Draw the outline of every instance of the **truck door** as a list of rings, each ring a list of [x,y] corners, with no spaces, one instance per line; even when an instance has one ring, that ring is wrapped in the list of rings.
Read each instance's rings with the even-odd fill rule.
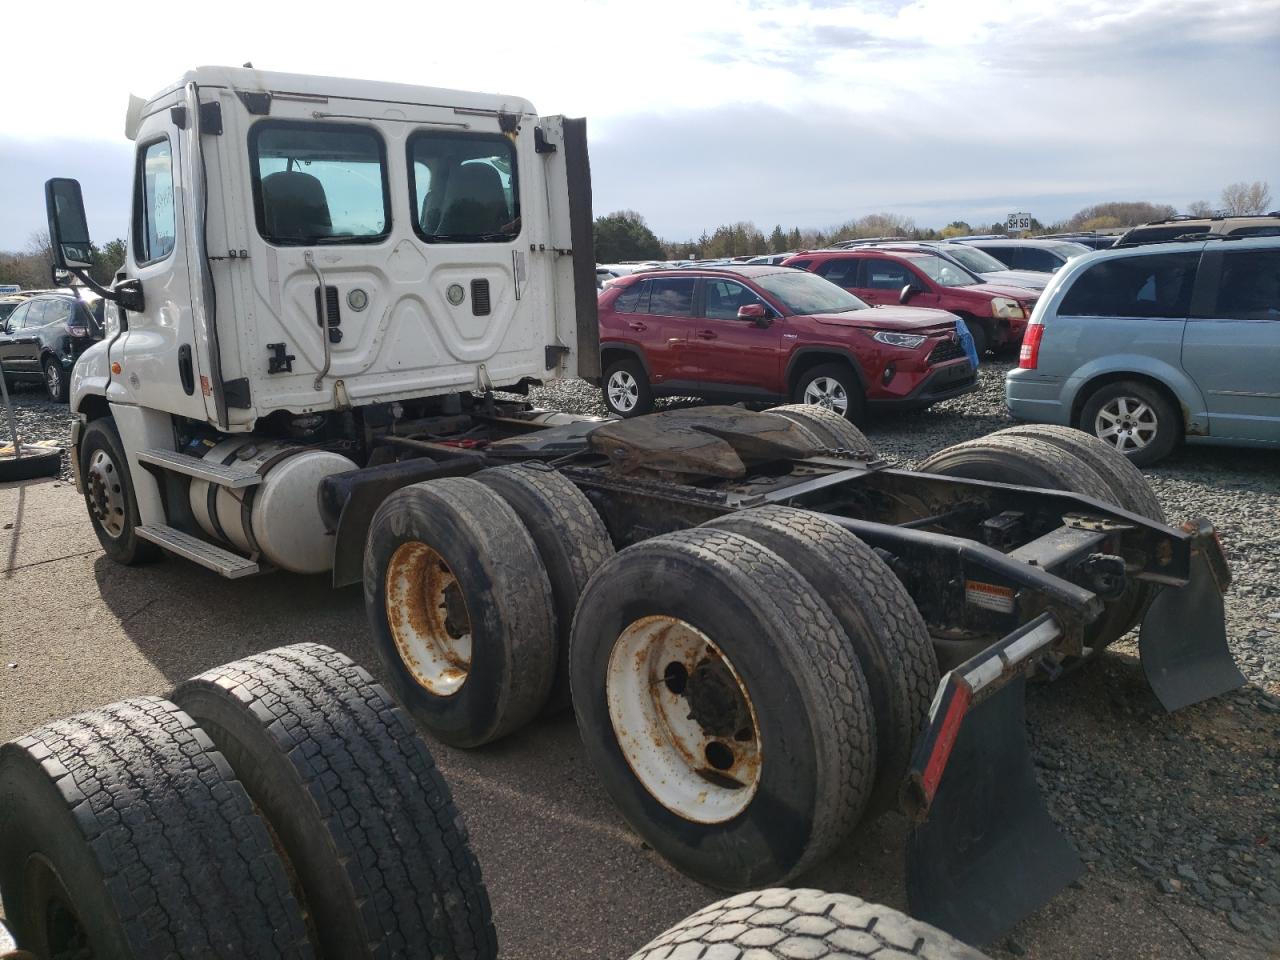
[[[1182,347],[1182,365],[1200,387],[1207,406],[1210,437],[1280,443],[1280,249],[1262,247],[1251,249],[1209,250],[1202,257],[1191,316],[1185,326]]]
[[[122,271],[126,279],[137,279],[141,284],[146,309],[128,312],[124,319],[128,329],[109,347],[113,371],[118,363],[120,372],[112,374],[107,395],[112,402],[136,404],[203,421],[212,416],[211,391],[206,371],[202,368],[204,331],[198,330],[188,260],[187,229],[193,216],[184,187],[189,176],[185,125],[190,128],[181,91],[177,91],[141,122],[136,138],[131,227]]]

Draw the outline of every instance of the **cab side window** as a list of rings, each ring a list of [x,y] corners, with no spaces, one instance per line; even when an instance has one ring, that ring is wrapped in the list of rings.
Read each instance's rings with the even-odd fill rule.
[[[1280,249],[1233,251],[1224,253],[1215,306],[1210,315],[1216,318],[1250,320],[1269,320],[1280,321]]]
[[[1190,311],[1191,292],[1199,259],[1199,253],[1178,253],[1117,258],[1093,264],[1079,276],[1065,296],[1058,310],[1059,315],[1073,316],[1186,318]]]
[[[140,265],[155,262],[168,256],[173,250],[176,237],[172,156],[171,146],[166,138],[140,147],[137,171],[136,170],[134,225],[135,258]]]

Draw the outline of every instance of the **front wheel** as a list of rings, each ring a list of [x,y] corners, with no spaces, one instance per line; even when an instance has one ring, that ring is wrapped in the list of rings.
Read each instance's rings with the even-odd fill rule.
[[[69,378],[59,362],[54,357],[47,357],[44,362],[44,377],[47,394],[50,400],[60,403],[64,403],[68,401]]]
[[[653,397],[648,378],[641,364],[633,359],[625,359],[612,364],[605,372],[603,383],[603,398],[610,413],[625,418],[648,414],[653,408]]]
[[[127,566],[147,562],[158,558],[160,551],[155,545],[138,537],[136,530],[140,523],[140,517],[127,460],[117,429],[110,418],[101,418],[90,423],[86,429],[81,444],[81,472],[86,503],[94,530],[105,552],[110,559]]]
[[[794,402],[815,405],[828,409],[856,424],[864,422],[865,402],[861,385],[852,369],[845,364],[831,363],[817,366],[806,372],[798,380],[793,396]]]
[[[1166,457],[1176,446],[1181,434],[1181,423],[1177,411],[1163,394],[1149,385],[1133,381],[1121,381],[1103,386],[1093,393],[1085,403],[1078,421],[1081,429],[1096,436],[1138,465],[1149,465]]]
[[[980,361],[985,357],[990,347],[990,336],[985,326],[974,318],[964,316],[963,321],[968,332],[974,343],[975,349]]]

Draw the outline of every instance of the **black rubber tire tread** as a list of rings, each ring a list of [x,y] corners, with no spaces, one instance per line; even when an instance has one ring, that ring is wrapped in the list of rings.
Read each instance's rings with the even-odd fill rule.
[[[507,735],[535,718],[547,702],[556,669],[556,620],[550,582],[534,542],[515,510],[494,490],[468,476],[427,481],[396,490],[377,510],[369,528],[364,561],[364,599],[378,654],[401,704],[436,737],[452,746],[475,747]],[[408,541],[426,542],[447,562],[464,587],[472,631],[471,673],[459,691],[448,697],[435,696],[416,682],[401,660],[387,621],[385,597],[386,567],[397,546]]]
[[[960,314],[967,330],[973,341],[980,365],[988,352],[992,349],[991,342],[991,336],[984,322],[970,315]]]
[[[961,475],[958,471],[981,462],[996,462],[1043,474],[1044,480],[1025,480],[1027,485],[1059,489],[1082,494],[1107,503],[1117,503],[1117,495],[1103,476],[1088,463],[1068,450],[1046,441],[1027,436],[992,436],[955,445],[929,457],[917,467],[917,471]],[[1109,602],[1104,613],[1085,630],[1085,644],[1094,650],[1106,647],[1125,634],[1138,622],[1153,593],[1144,582],[1133,580],[1120,598]]]
[[[603,401],[607,411],[612,415],[624,418],[639,416],[652,412],[655,407],[651,384],[643,364],[633,356],[613,362],[605,371],[600,381]],[[632,374],[637,384],[637,404],[632,410],[625,413],[614,409],[610,404],[608,398],[608,379],[614,371],[621,368],[625,369]]]
[[[200,724],[229,761],[257,806],[271,825],[301,885],[322,958],[429,957],[468,960],[497,957],[497,946],[489,899],[461,817],[433,757],[404,712],[364,669],[328,646],[306,643],[276,649],[212,669],[179,685],[172,697]]]
[[[878,459],[878,455],[870,441],[853,423],[831,410],[813,404],[797,403],[770,408],[767,412],[783,416],[806,427],[818,435],[824,444],[834,449],[844,450],[860,458]]]
[[[475,474],[475,479],[491,487],[515,510],[533,539],[548,575],[553,596],[557,623],[556,671],[544,713],[557,714],[569,708],[568,655],[572,620],[580,595],[591,575],[616,551],[600,516],[583,493],[567,478],[542,464],[531,463],[490,468]]]
[[[833,362],[818,365],[806,371],[797,381],[793,390],[793,403],[805,406],[804,391],[807,384],[820,377],[836,379],[844,385],[847,398],[847,412],[844,417],[856,425],[864,422],[866,413],[865,392],[858,374],[849,363]]]
[[[940,681],[939,664],[925,623],[904,585],[882,559],[857,536],[814,512],[783,506],[769,506],[732,513],[703,525],[738,533],[777,553],[828,603],[850,641],[868,684],[877,735],[877,775],[868,807],[870,814],[895,808],[911,755],[912,747],[926,717]]]
[[[1140,398],[1156,411],[1158,422],[1157,436],[1147,446],[1130,456],[1122,453],[1136,465],[1145,466],[1153,464],[1166,457],[1176,448],[1183,437],[1185,425],[1181,412],[1162,390],[1145,383],[1133,381],[1117,381],[1104,384],[1092,392],[1084,402],[1077,422],[1082,429],[1091,435],[1098,410],[1112,397],[1128,395]]]
[[[89,457],[96,447],[103,446],[120,472],[128,516],[126,528],[119,539],[110,537],[90,515],[91,525],[107,556],[121,565],[131,566],[155,561],[161,557],[161,549],[155,544],[137,537],[136,528],[141,522],[128,462],[117,428],[110,417],[103,417],[90,422],[82,435],[79,448],[81,460],[81,475],[86,478],[84,483],[86,510],[88,510],[89,485],[87,480]]]
[[[597,571],[584,592],[575,618],[571,651],[571,680],[578,724],[589,759],[628,820],[658,852],[698,880],[726,889],[743,889],[793,878],[834,850],[854,830],[865,809],[876,770],[876,736],[869,690],[849,641],[827,603],[779,555],[736,533],[700,526],[659,536],[622,550]],[[813,810],[794,812],[795,820],[806,820],[807,835],[786,863],[780,861],[786,841],[775,835],[767,862],[746,864],[747,854],[729,864],[723,857],[708,866],[717,873],[695,872],[701,865],[678,860],[664,831],[638,814],[645,802],[656,804],[620,754],[605,698],[606,684],[591,666],[594,657],[606,664],[619,631],[600,629],[612,619],[629,616],[630,599],[620,592],[646,585],[637,602],[653,613],[671,601],[665,588],[729,597],[761,628],[757,634],[771,644],[770,669],[784,672],[795,687],[812,734],[815,785]],[[730,644],[724,652],[751,691],[750,675]],[[769,750],[767,732],[761,731],[766,757]],[[645,571],[652,575],[650,584],[640,583]],[[722,871],[727,867],[741,872],[733,877]],[[772,811],[770,824],[777,828],[777,813]],[[748,816],[750,805],[737,819]]]
[[[56,475],[60,470],[62,451],[58,449],[51,449],[36,447],[23,443],[23,457],[17,458],[7,454],[0,457],[0,483],[14,482]]]
[[[998,431],[990,436],[1031,437],[1064,449],[1084,461],[1103,477],[1112,492],[1111,501],[1131,512],[1164,523],[1166,519],[1161,504],[1144,476],[1135,464],[1113,447],[1089,433],[1075,428],[1048,424],[1023,424]]]
[[[43,934],[32,929],[23,890],[23,867],[35,853],[51,861],[97,957],[171,958],[313,957],[302,912],[265,826],[226,761],[192,719],[169,700],[141,696],[47,724],[0,748],[0,893],[21,945],[42,955]]]
[[[711,904],[675,925],[631,956],[630,960],[760,960],[804,957],[820,960],[988,960],[985,955],[932,926],[886,906],[865,901],[853,896],[810,889],[775,888],[739,894]]]

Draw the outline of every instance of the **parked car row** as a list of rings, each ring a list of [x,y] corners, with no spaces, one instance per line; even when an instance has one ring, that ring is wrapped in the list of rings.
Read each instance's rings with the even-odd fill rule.
[[[50,399],[60,403],[67,400],[72,368],[79,357],[101,334],[105,301],[93,294],[73,291],[41,291],[4,298],[7,309],[0,328],[0,370],[8,384],[27,381],[43,382]]]

